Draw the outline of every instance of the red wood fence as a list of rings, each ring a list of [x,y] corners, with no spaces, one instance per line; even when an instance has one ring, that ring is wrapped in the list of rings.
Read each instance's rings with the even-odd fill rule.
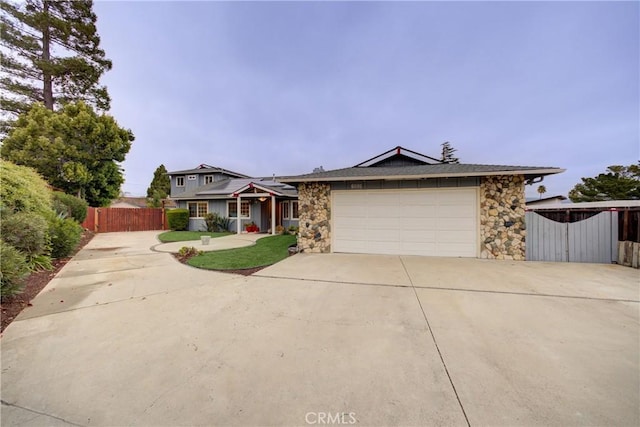
[[[161,230],[166,229],[165,210],[161,208],[97,208],[89,207],[85,221],[82,224],[83,227],[98,233],[114,232]]]

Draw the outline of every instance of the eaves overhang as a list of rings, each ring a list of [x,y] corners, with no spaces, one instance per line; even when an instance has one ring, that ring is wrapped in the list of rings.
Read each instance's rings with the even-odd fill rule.
[[[541,177],[564,172],[566,169],[556,168],[543,168],[539,169],[511,170],[494,171],[446,173],[411,174],[403,175],[399,174],[389,175],[373,175],[351,176],[331,176],[323,177],[319,176],[305,177],[284,177],[280,178],[280,182],[289,183],[320,182],[362,181],[369,181],[380,180],[387,181],[410,180],[441,178],[481,177],[486,176],[515,175],[524,175],[526,179]]]

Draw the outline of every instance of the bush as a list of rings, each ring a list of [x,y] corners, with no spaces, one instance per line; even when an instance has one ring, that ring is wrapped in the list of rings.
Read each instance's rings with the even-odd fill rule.
[[[51,257],[47,255],[37,255],[33,256],[26,256],[26,261],[30,271],[47,270],[51,270],[54,268],[53,266]]]
[[[29,273],[29,269],[26,262],[25,256],[12,246],[0,240],[0,296],[4,297],[18,293],[23,289],[23,280]]]
[[[195,247],[190,247],[184,246],[179,249],[178,255],[181,256],[179,257],[188,258],[187,259],[192,257],[195,256],[202,254],[202,251],[197,250]]]
[[[53,206],[55,211],[59,214],[64,214],[67,216],[72,218],[79,223],[81,223],[86,219],[88,206],[87,202],[75,196],[60,192],[53,192]]]
[[[228,231],[229,219],[221,216],[217,213],[213,212],[214,213],[209,213],[205,215],[204,219],[206,226],[206,231],[211,232],[221,232]]]
[[[28,212],[46,215],[50,214],[52,210],[51,192],[46,181],[31,168],[16,165],[8,161],[0,160],[0,199],[4,207],[11,212]]]
[[[48,233],[49,225],[43,216],[33,213],[18,212],[4,217],[0,225],[0,232],[5,242],[21,252],[28,257],[32,257],[49,253],[49,244]]]
[[[55,217],[51,222],[50,227],[51,249],[51,256],[54,258],[60,258],[69,256],[79,243],[82,235],[82,227],[75,221],[69,218]]]
[[[187,230],[189,223],[189,209],[173,209],[166,212],[167,216],[167,220],[169,228],[174,231],[180,231]]]

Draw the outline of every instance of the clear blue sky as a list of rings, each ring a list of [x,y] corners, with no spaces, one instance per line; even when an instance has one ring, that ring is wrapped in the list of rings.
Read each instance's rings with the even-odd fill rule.
[[[584,176],[595,176],[611,164],[632,164],[640,159],[639,2],[334,2],[324,3],[266,2],[97,2],[95,6],[102,45],[115,67],[103,77],[113,99],[111,114],[137,137],[123,166],[127,175],[123,190],[133,195],[144,195],[158,164],[175,171],[206,163],[257,176],[304,174],[321,165],[327,170],[353,165],[398,145],[436,157],[443,141],[451,141],[462,163],[563,167],[568,172],[544,179],[547,195],[565,194]],[[536,196],[535,187],[527,187],[527,196]]]

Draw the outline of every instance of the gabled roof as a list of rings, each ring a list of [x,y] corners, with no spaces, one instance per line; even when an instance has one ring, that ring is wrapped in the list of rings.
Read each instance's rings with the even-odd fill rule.
[[[249,176],[218,167],[205,164],[201,164],[194,169],[175,171],[169,172],[166,174],[171,175],[198,174],[222,173],[239,178],[250,178]]]
[[[531,205],[543,203],[547,203],[551,201],[557,201],[559,202],[567,199],[568,198],[562,195],[555,195],[557,196],[552,196],[544,198],[531,198],[526,200],[526,205]]]
[[[238,194],[240,194],[249,190],[259,190],[266,193],[271,193],[275,195],[280,196],[286,195],[287,187],[294,188],[285,184],[272,182],[257,182],[251,181],[251,182],[235,191],[233,194],[234,198]]]
[[[113,206],[115,204],[119,204],[123,205],[126,204],[135,207],[139,208],[143,208],[147,207],[147,197],[132,197],[124,196],[114,200],[111,202],[110,206]]]
[[[183,192],[171,198],[175,200],[194,199],[227,199],[232,197],[236,194],[251,188],[257,188],[269,193],[279,196],[296,197],[298,192],[294,187],[271,179],[249,178],[243,178],[239,179],[228,179],[201,186],[193,190]]]
[[[564,169],[553,167],[521,166],[491,165],[463,164],[448,164],[388,167],[354,167],[296,176],[282,177],[281,182],[289,183],[335,181],[376,180],[399,180],[433,178],[468,177],[473,177],[497,175],[524,175],[528,179],[564,172]]]
[[[405,148],[400,146],[394,148],[354,166],[355,167],[371,167],[381,163],[382,162],[393,157],[403,157],[415,161],[415,164],[432,164],[445,163],[437,159]]]
[[[474,177],[497,175],[524,175],[528,179],[564,172],[564,169],[553,167],[525,166],[490,165],[447,163],[399,146],[372,158],[353,167],[317,172],[295,176],[281,177],[279,181],[287,183],[346,181],[384,180],[401,180],[435,178]],[[411,159],[413,161],[403,164],[388,161],[394,157]]]

